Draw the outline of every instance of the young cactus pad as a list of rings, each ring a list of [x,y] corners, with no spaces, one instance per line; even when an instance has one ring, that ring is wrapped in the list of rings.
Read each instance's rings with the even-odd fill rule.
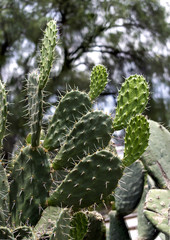
[[[40,73],[39,82],[39,88],[42,89],[46,86],[49,76],[52,65],[55,55],[54,55],[56,43],[57,35],[56,22],[53,20],[51,20],[51,21],[47,23],[47,26],[45,31],[43,40],[42,41],[42,45],[40,61],[40,65],[39,69]]]
[[[123,162],[125,166],[129,166],[132,162],[136,161],[143,153],[147,147],[148,146],[149,136],[149,124],[147,120],[144,116],[140,115],[138,115],[136,116],[131,118],[131,120],[130,120],[126,130],[125,141],[125,151],[124,155]]]
[[[169,220],[168,221],[169,215],[168,217],[169,212],[170,196],[170,190],[158,189],[151,189],[147,195],[145,204],[145,208],[144,213],[148,220],[152,222],[152,223],[158,230],[162,232],[166,235],[170,237],[170,230],[168,222]]]
[[[2,145],[3,136],[4,138],[5,129],[7,114],[7,99],[5,87],[2,83],[0,79],[0,149]]]
[[[120,89],[117,101],[116,113],[114,121],[114,128],[115,130],[119,130],[126,127],[128,123],[131,118],[132,117],[143,112],[145,108],[148,101],[149,93],[149,88],[147,83],[144,77],[139,75],[133,75],[128,78],[125,81],[122,85],[121,89]]]
[[[98,65],[94,67],[93,68],[91,74],[90,81],[91,79],[90,84],[90,90],[89,95],[91,99],[92,100],[96,99],[101,93],[104,89],[108,81],[108,77],[107,70],[103,65]]]
[[[53,164],[53,168],[56,169],[69,168],[74,166],[74,162],[77,161],[82,158],[88,154],[91,154],[99,149],[101,149],[107,146],[111,138],[112,128],[112,118],[101,111],[93,111],[95,112],[90,112],[85,115],[75,124],[73,128],[68,135],[63,146],[62,146],[54,160]]]
[[[47,135],[44,141],[44,147],[49,150],[53,150],[59,148],[65,139],[65,136],[79,119],[84,115],[91,109],[92,105],[92,104],[87,94],[79,91],[77,90],[73,90],[69,92],[61,99],[59,103],[51,120],[47,131]]]
[[[10,186],[10,209],[12,213],[12,222],[17,226],[21,224],[21,223],[35,225],[39,219],[41,215],[42,209],[45,204],[46,199],[49,195],[49,190],[51,186],[50,169],[48,160],[47,155],[43,148],[39,147],[35,149],[29,146],[28,146],[20,150],[22,151],[14,162],[14,166],[12,170],[11,178],[12,180]]]
[[[73,169],[67,176],[61,184],[56,190],[50,197],[47,204],[54,206],[58,206],[56,205],[62,206],[73,207],[73,209],[77,209],[81,208],[88,207],[94,203],[97,203],[103,200],[114,190],[117,185],[118,181],[122,175],[121,162],[118,158],[113,155],[112,153],[105,150],[102,150],[97,152],[82,159]]]

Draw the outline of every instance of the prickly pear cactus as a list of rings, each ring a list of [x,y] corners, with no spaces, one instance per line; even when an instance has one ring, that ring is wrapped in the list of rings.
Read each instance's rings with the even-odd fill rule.
[[[91,109],[92,105],[92,104],[87,94],[79,91],[77,90],[73,90],[69,92],[60,100],[60,101],[51,120],[47,131],[47,135],[45,139],[43,144],[46,149],[51,150],[57,149],[61,146],[65,139],[65,137],[68,133],[73,127],[75,123],[76,122]]]
[[[96,111],[92,110],[92,104],[94,100],[103,90],[108,80],[108,75],[105,67],[101,65],[93,67],[91,77],[90,92],[87,94],[74,89],[68,92],[62,98],[47,128],[42,130],[43,120],[43,113],[44,91],[47,84],[54,57],[57,34],[56,23],[52,20],[47,25],[42,43],[39,69],[29,74],[27,82],[27,91],[28,115],[30,132],[23,147],[19,150],[10,163],[10,169],[8,168],[8,175],[0,161],[0,239],[32,239],[37,238],[42,239],[46,237],[51,240],[90,239],[105,240],[105,230],[103,230],[103,221],[96,221],[100,219],[99,214],[95,214],[83,212],[77,212],[83,208],[87,208],[106,199],[108,195],[113,194],[126,166],[130,166],[143,152],[147,145],[149,131],[146,119],[140,114],[143,110],[146,104],[148,95],[148,87],[144,77],[136,75],[128,78],[122,87],[118,101],[118,105],[115,119],[101,111]],[[120,129],[126,127],[125,148],[125,155],[122,161],[108,148],[114,130]],[[3,84],[0,81],[0,150],[2,145],[2,141],[4,137],[7,112],[6,92]],[[51,222],[47,225],[43,223],[44,218]],[[41,233],[41,228],[40,228],[41,223],[46,232]],[[56,214],[51,216],[49,208]],[[88,229],[86,219],[88,219]],[[101,229],[97,233],[97,229]]]
[[[153,178],[157,184],[160,188],[166,188],[167,182],[166,184],[166,179],[164,178],[161,170],[159,166],[159,164],[160,164],[166,176],[170,176],[170,167],[169,169],[170,161],[170,136],[170,132],[164,127],[155,121],[149,120],[150,134],[149,141],[149,145],[145,152],[142,156],[141,159],[144,165],[148,172]]]
[[[78,240],[83,240],[85,235],[86,235],[86,233],[88,229],[88,219],[85,213],[83,212],[78,212],[74,214],[72,220],[71,219],[71,224],[70,235],[71,239]]]
[[[74,209],[84,208],[89,206],[95,202],[97,203],[106,198],[112,191],[117,185],[118,181],[121,177],[122,173],[121,161],[116,157],[112,153],[105,150],[102,150],[97,152],[82,159],[73,169],[66,177],[62,183],[50,197],[48,200],[48,205],[55,206],[57,205],[60,206],[72,207]]]
[[[137,225],[138,233],[138,240],[152,240],[156,238],[159,232],[154,226],[145,216],[144,212],[143,212],[145,204],[145,202],[147,194],[152,187],[155,188],[155,186],[153,180],[148,176],[149,175],[145,176],[145,182],[144,189],[142,195],[142,197],[137,210],[138,222],[138,227]]]
[[[126,79],[126,80],[122,85],[121,89],[120,89],[117,101],[116,115],[114,121],[114,128],[115,130],[119,130],[126,127],[128,123],[128,122],[131,118],[132,117],[143,112],[145,108],[148,101],[149,94],[149,90],[148,85],[144,77],[139,75],[133,75]]]
[[[119,179],[119,184],[117,188],[115,190],[115,207],[119,215],[125,216],[133,212],[136,208],[141,198],[142,192],[143,192],[144,180],[144,169],[140,161],[136,161],[131,165],[127,168],[125,168],[124,173],[120,180]]]
[[[88,211],[87,210],[86,215],[88,219],[88,229],[86,234],[83,240],[90,240],[94,239],[101,240],[106,240],[106,228],[103,217],[99,212],[95,211]]]
[[[57,34],[56,23],[54,20],[51,20],[51,21],[47,23],[47,25],[46,29],[44,33],[44,37],[42,41],[41,55],[40,58],[40,65],[39,69],[40,71],[39,84],[39,88],[43,90],[46,85],[49,77],[50,72],[55,56],[55,50],[57,38]]]
[[[10,185],[10,210],[12,214],[12,220],[13,224],[17,226],[21,224],[29,224],[33,225],[36,224],[41,215],[45,202],[46,198],[49,196],[49,192],[51,185],[50,168],[48,158],[46,153],[42,147],[39,147],[35,149],[29,146],[21,149],[19,156],[14,161],[14,165],[11,176],[12,181]]]
[[[126,165],[124,166],[128,166],[131,164],[132,160],[135,161],[143,154],[148,145],[149,133],[148,128],[149,130],[149,125],[145,117],[141,115],[137,115],[137,116],[131,118],[126,130],[125,141],[125,150],[123,162]]]
[[[116,239],[123,240],[131,240],[130,236],[129,235],[127,227],[122,216],[118,214],[117,215],[117,211],[111,211],[109,214],[110,219],[109,234],[109,239],[112,240],[118,240]]]
[[[73,128],[69,133],[64,144],[61,147],[53,162],[53,168],[57,170],[58,169],[73,167],[76,161],[80,159],[89,154],[93,153],[99,149],[105,148],[108,144],[111,138],[112,129],[112,118],[109,116],[100,111],[92,111],[94,112],[89,112],[85,115],[75,124]]]
[[[156,228],[162,232],[167,236],[170,237],[170,232],[169,225],[168,220],[169,222],[169,213],[170,195],[170,190],[160,189],[151,189],[147,195],[145,204],[145,208],[144,213],[145,215],[148,219]]]
[[[100,65],[96,65],[98,66],[93,67],[91,74],[90,81],[90,90],[89,95],[91,99],[92,100],[93,100],[99,96],[104,89],[108,81],[108,77],[107,70],[105,67],[106,66]]]
[[[1,161],[0,163],[0,226],[4,226],[4,227],[6,226],[8,221],[9,207],[9,187],[8,180],[6,175],[6,171],[3,166]]]

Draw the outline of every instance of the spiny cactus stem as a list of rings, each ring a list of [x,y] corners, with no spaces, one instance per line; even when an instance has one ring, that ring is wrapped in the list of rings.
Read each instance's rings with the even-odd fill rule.
[[[40,142],[40,135],[41,131],[42,119],[43,113],[42,115],[43,109],[43,98],[42,91],[43,90],[39,89],[38,88],[37,99],[35,103],[35,111],[34,115],[33,120],[34,121],[32,125],[32,134],[31,143],[32,147],[35,147],[39,146]]]

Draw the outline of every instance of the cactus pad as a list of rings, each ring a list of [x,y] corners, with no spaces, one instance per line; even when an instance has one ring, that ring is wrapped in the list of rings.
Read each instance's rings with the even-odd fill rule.
[[[83,240],[88,228],[88,220],[85,213],[81,212],[78,212],[74,214],[72,218],[70,226],[71,226],[70,233],[70,235],[71,239],[78,240]]]
[[[32,227],[25,226],[21,226],[17,228],[13,231],[14,236],[16,240],[36,240],[36,239],[31,228]]]
[[[5,226],[7,225],[7,221],[9,212],[9,187],[8,180],[6,174],[6,172],[0,160],[0,226]]]
[[[145,108],[148,101],[149,91],[148,85],[144,77],[139,75],[133,75],[128,78],[125,81],[122,85],[121,89],[120,89],[117,101],[116,113],[114,121],[114,128],[115,130],[119,130],[126,127],[128,123],[131,118],[132,117],[143,112]]]
[[[47,26],[45,30],[44,37],[42,41],[42,45],[40,61],[40,65],[39,69],[40,73],[39,84],[39,88],[43,90],[46,85],[49,77],[49,75],[54,59],[54,53],[56,44],[57,34],[56,23],[54,20],[50,20],[52,21],[48,22]]]
[[[73,128],[68,135],[65,142],[59,151],[53,163],[53,168],[57,170],[58,169],[60,169],[74,166],[74,161],[76,161],[80,159],[89,154],[91,154],[99,149],[103,148],[107,146],[111,138],[112,128],[112,121],[111,117],[105,114],[100,111],[93,111],[95,112],[90,112],[85,115],[75,124]]]
[[[149,124],[145,117],[141,115],[137,115],[131,119],[128,125],[126,130],[125,141],[125,151],[124,155],[123,162],[125,166],[129,166],[131,164],[141,156],[147,147],[148,146],[149,136]]]
[[[99,96],[104,89],[108,81],[108,77],[107,70],[103,65],[98,65],[94,67],[93,68],[91,74],[91,76],[90,81],[91,79],[90,86],[90,90],[89,95],[91,99],[92,100],[93,100]]]
[[[53,231],[53,235],[52,233],[50,240],[57,240],[61,239],[64,240],[68,240],[72,239],[70,237],[70,231],[71,227],[70,225],[71,221],[71,217],[69,212],[68,209],[61,209],[61,210],[58,220],[57,218],[56,226]]]
[[[150,120],[149,122],[150,132],[149,143],[148,147],[142,156],[141,159],[144,165],[148,172],[152,177],[160,188],[166,188],[166,181],[157,162],[162,166],[162,168],[167,176],[170,176],[170,167],[169,169],[170,161],[170,132],[164,127],[158,123]]]
[[[65,138],[66,134],[68,133],[75,123],[77,121],[85,114],[91,109],[91,102],[87,94],[76,90],[74,91],[68,92],[61,100],[58,106],[57,107],[55,112],[52,118],[49,126],[47,131],[47,135],[44,141],[44,147],[49,150],[53,150],[59,148]]]
[[[116,213],[118,212],[115,211],[111,211],[109,214],[110,219],[109,234],[109,239],[114,240],[119,240],[117,239],[122,240],[129,240],[131,239],[129,235],[127,227],[122,216]]]
[[[140,161],[135,161],[130,167],[126,168],[125,169],[122,177],[121,178],[119,182],[119,186],[115,189],[115,206],[118,213],[119,214],[123,216],[127,215],[133,212],[137,206],[140,200],[142,194],[144,182],[144,170],[142,165]]]
[[[28,101],[28,107],[29,115],[31,130],[31,144],[34,148],[35,147],[39,146],[40,140],[41,127],[42,117],[43,104],[42,101],[42,92],[39,88],[38,85],[39,77],[36,71],[34,71],[30,74],[29,75],[27,83]]]
[[[168,222],[169,215],[168,217],[169,212],[170,196],[170,190],[158,189],[151,189],[147,195],[145,204],[145,208],[144,213],[148,220],[152,222],[152,223],[158,230],[162,232],[166,235],[170,237],[170,231]]]
[[[50,169],[48,160],[47,155],[43,148],[40,147],[35,149],[29,146],[23,148],[14,163],[14,167],[12,171],[11,177],[12,181],[10,187],[10,209],[12,213],[12,221],[16,226],[21,223],[35,225],[39,219],[41,215],[42,209],[45,203],[46,198],[48,197],[48,193],[51,185],[50,174]]]
[[[105,150],[97,152],[82,159],[73,169],[67,176],[61,184],[51,196],[48,201],[48,204],[53,206],[60,205],[64,206],[73,207],[73,209],[77,209],[87,207],[91,205],[96,202],[97,203],[105,199],[114,190],[117,185],[118,181],[122,175],[121,165],[121,161],[111,153]]]

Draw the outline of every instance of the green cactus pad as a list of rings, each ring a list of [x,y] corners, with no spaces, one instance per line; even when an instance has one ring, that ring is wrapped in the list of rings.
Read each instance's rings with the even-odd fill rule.
[[[7,239],[8,240],[15,240],[14,236],[10,229],[9,229],[5,227],[1,227],[0,225],[0,239],[3,240]]]
[[[123,163],[125,166],[128,166],[138,159],[143,153],[147,147],[148,146],[149,136],[149,124],[145,117],[141,115],[137,115],[130,120],[126,130],[125,141],[125,150],[124,154]]]
[[[119,186],[115,189],[115,206],[118,213],[119,214],[123,216],[127,215],[133,212],[136,208],[140,200],[142,194],[144,183],[144,169],[140,161],[135,161],[130,167],[126,168],[119,182]]]
[[[114,121],[114,128],[115,130],[119,130],[126,127],[128,123],[131,118],[132,117],[143,112],[145,108],[148,101],[149,92],[149,88],[147,83],[144,77],[139,75],[133,75],[128,78],[125,81],[122,85],[121,89],[120,89],[117,101],[116,113]]]
[[[43,104],[43,100],[42,91],[39,89],[38,85],[39,77],[36,71],[34,71],[30,74],[29,75],[27,83],[28,101],[28,107],[29,115],[31,130],[31,143],[32,147],[36,147],[39,146],[40,140],[41,126],[42,122]]]
[[[170,230],[168,222],[169,215],[168,217],[169,212],[170,196],[170,190],[158,189],[151,189],[147,195],[145,204],[145,208],[144,213],[148,220],[152,222],[152,223],[158,230],[162,232],[166,235],[170,237]]]
[[[25,226],[21,226],[17,228],[13,231],[14,236],[16,240],[36,240],[36,239],[32,230],[31,227]]]
[[[101,214],[95,211],[88,211],[87,210],[86,215],[88,218],[88,222],[89,222],[88,226],[88,230],[83,240],[90,240],[94,239],[99,240],[106,240],[106,229],[105,225],[104,220]]]
[[[167,177],[170,176],[170,148],[170,132],[164,127],[158,123],[154,121],[150,120],[149,122],[150,132],[149,143],[148,147],[142,156],[141,159],[144,165],[148,172],[152,177],[160,188],[166,188],[167,183],[165,178],[164,178],[160,168],[157,162],[160,164]]]
[[[73,128],[68,135],[64,144],[61,148],[53,162],[53,168],[57,170],[58,169],[73,167],[74,165],[74,161],[76,161],[80,159],[89,154],[91,154],[99,149],[103,148],[107,146],[111,138],[112,128],[112,121],[111,117],[107,115],[100,111],[93,111],[95,112],[90,112],[85,115],[75,124]]]
[[[6,123],[7,115],[7,99],[5,87],[2,83],[0,79],[0,149],[2,145],[2,141],[4,136]]]
[[[114,211],[111,211],[109,214],[110,219],[109,234],[109,239],[112,240],[131,240],[130,236],[129,235],[127,227],[122,216],[116,213],[118,212]]]
[[[60,214],[62,210],[61,208],[57,207],[48,207],[45,209],[44,210],[40,219],[36,225],[34,229],[34,231],[38,239],[46,239],[46,238],[51,236],[54,228],[56,227],[56,221],[58,221]]]
[[[17,226],[21,224],[26,224],[35,225],[41,216],[42,210],[45,204],[46,198],[48,197],[48,193],[51,185],[49,160],[48,160],[47,155],[43,148],[40,147],[35,149],[29,146],[28,146],[20,150],[22,151],[14,162],[14,166],[12,171],[11,178],[12,180],[10,186],[10,210],[12,214],[12,220],[13,224]]]
[[[103,65],[98,65],[94,67],[93,68],[91,74],[90,81],[91,79],[90,86],[90,90],[89,95],[91,99],[92,100],[93,100],[99,96],[104,89],[108,81],[108,77],[107,70]]]
[[[50,71],[54,60],[55,54],[55,50],[57,35],[56,22],[53,20],[51,20],[51,21],[47,23],[47,26],[44,33],[44,37],[42,41],[41,55],[40,60],[40,65],[39,69],[40,73],[39,84],[39,88],[42,89],[46,86],[49,76]]]
[[[54,192],[50,197],[47,204],[54,206],[64,206],[73,207],[73,209],[77,209],[87,207],[91,205],[96,202],[96,203],[100,202],[106,198],[114,190],[117,185],[118,181],[122,175],[121,165],[121,161],[111,153],[105,150],[97,152],[82,159],[73,169],[67,176],[58,188]]]
[[[69,212],[68,209],[61,209],[61,211],[58,219],[57,220],[55,230],[54,228],[53,233],[50,239],[51,240],[58,240],[60,239],[65,240],[69,240],[71,239],[70,234],[71,225],[70,227],[71,221],[71,217]]]
[[[152,181],[148,175],[147,177],[147,181],[145,180],[146,183],[145,184],[143,192],[142,197],[137,210],[138,222],[138,227],[137,225],[138,233],[138,240],[152,240],[156,238],[159,232],[158,231],[154,226],[145,216],[143,212],[143,211],[145,204],[146,196],[148,192],[151,187],[153,179]]]
[[[49,150],[53,150],[59,148],[65,138],[66,134],[68,133],[75,123],[77,121],[85,114],[91,109],[92,104],[87,94],[76,90],[69,92],[61,99],[61,100],[51,120],[50,124],[48,128],[46,137],[44,141],[44,147]]]
[[[70,226],[71,226],[70,233],[70,235],[71,239],[78,240],[83,240],[88,228],[88,220],[85,213],[81,212],[78,212],[74,214],[72,218]]]
[[[9,193],[8,195],[9,191],[9,186],[7,177],[6,172],[3,166],[1,160],[0,163],[0,226],[4,226],[5,227],[7,225],[7,221],[9,213]]]

